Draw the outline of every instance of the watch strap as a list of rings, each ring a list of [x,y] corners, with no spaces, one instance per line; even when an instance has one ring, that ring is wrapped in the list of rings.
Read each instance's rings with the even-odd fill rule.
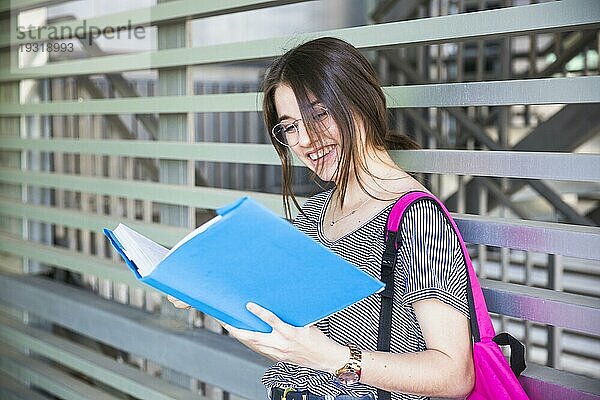
[[[340,368],[335,372],[335,376],[339,378],[341,374],[350,371],[354,372],[357,376],[360,381],[361,372],[362,356],[362,351],[355,345],[350,342],[347,346],[350,352],[350,356],[348,361],[345,365]]]

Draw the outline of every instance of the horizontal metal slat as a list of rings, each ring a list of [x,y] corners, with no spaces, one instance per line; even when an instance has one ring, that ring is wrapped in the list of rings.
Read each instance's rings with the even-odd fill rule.
[[[62,3],[66,0],[0,0],[0,12],[14,11],[12,12],[22,11],[34,8],[49,6]]]
[[[141,221],[105,215],[81,212],[71,209],[63,209],[54,207],[17,203],[12,200],[0,197],[0,215],[9,215],[15,217],[60,225],[64,225],[81,229],[93,231],[102,235],[102,228],[114,228],[120,223],[124,224],[164,246],[171,247],[175,244],[189,232],[187,229],[156,223],[145,223]]]
[[[4,234],[0,234],[0,251],[10,254],[27,258],[38,261],[44,264],[79,273],[86,274],[113,281],[124,283],[133,287],[150,291],[155,290],[139,282],[130,270],[124,264],[118,265],[114,262],[98,257],[90,255],[78,253],[71,250],[38,243],[26,241],[15,237]]]
[[[233,93],[231,94],[217,94],[186,96],[170,96],[136,97],[109,99],[97,99],[93,100],[83,99],[79,101],[58,101],[42,103],[17,105],[13,104],[3,104],[0,115],[33,115],[37,114],[52,115],[70,115],[87,114],[91,115],[106,114],[120,114],[125,111],[129,114],[175,113],[194,112],[212,112],[225,111],[232,112],[257,111],[257,104],[261,95],[254,93]]]
[[[406,170],[414,172],[497,177],[559,180],[586,182],[600,182],[600,155],[592,154],[559,153],[539,152],[442,150],[418,150],[408,151],[391,151],[393,159]]]
[[[473,215],[452,213],[465,242],[479,244],[552,254],[556,254],[592,260],[600,260],[600,227],[595,227],[574,225],[559,223],[489,217],[484,217]]]
[[[24,348],[72,369],[137,398],[151,400],[172,400],[176,399],[189,400],[201,400],[205,398],[179,386],[174,385],[164,380],[152,376],[126,364],[117,362],[112,358],[78,344],[45,331],[28,326],[17,320],[0,314],[0,341],[7,343],[15,348]]]
[[[0,373],[0,397],[4,400],[51,400],[50,398],[45,396],[22,384],[17,380],[3,373]]]
[[[592,103],[600,102],[600,77],[592,76],[590,77],[533,79],[459,83],[434,84],[387,87],[383,88],[386,95],[389,108],[408,107],[440,107],[498,105],[549,104]]]
[[[579,400],[597,400],[600,396],[600,382],[596,379],[591,378],[539,365],[528,363],[526,370],[519,379],[525,390],[531,400],[562,400],[566,399]]]
[[[88,27],[93,26],[103,29],[105,27],[145,27],[162,22],[171,22],[179,20],[202,18],[232,13],[254,10],[263,8],[308,1],[309,0],[245,0],[204,0],[200,2],[195,0],[181,0],[173,2],[164,3],[149,7],[105,15],[98,17],[47,25],[43,31],[24,31],[25,39],[17,39],[16,32],[12,32],[13,38],[8,34],[0,34],[0,48],[41,41],[69,38],[68,34],[63,36],[61,32],[74,32],[76,28],[84,26]],[[9,4],[0,4],[0,12],[9,9],[13,12],[17,12],[19,5],[14,0]],[[34,7],[36,2],[42,5],[49,2],[30,1],[27,7]]]
[[[455,220],[464,239],[468,243],[485,245],[568,256],[592,260],[600,260],[600,228],[559,223],[487,217],[465,214],[451,213]],[[18,205],[8,206],[4,209],[0,208],[0,214],[27,217],[28,210],[32,211],[31,219],[53,223],[62,215],[69,217],[60,223],[88,230],[89,225],[77,221],[75,214],[65,214],[66,211],[55,211],[50,208],[46,209],[42,206]],[[159,228],[153,225],[152,229]],[[152,235],[152,231],[146,232]]]
[[[460,83],[453,83],[384,87],[388,108],[441,107],[492,105],[600,103],[600,75],[568,78],[550,78]],[[216,94],[184,96],[164,96],[109,99],[98,99],[74,101],[59,101],[30,104],[3,104],[0,115],[85,115],[171,113],[217,112],[242,112],[261,111],[262,93],[246,93]]]
[[[600,228],[577,226],[558,223],[520,220],[510,220],[499,218],[452,213],[464,239],[468,243],[510,248],[522,250],[564,255],[594,260],[599,258]],[[65,225],[80,229],[87,229],[100,232],[101,228],[115,225],[112,218],[43,206],[24,204],[12,204],[8,201],[0,199],[0,215],[5,215],[43,222]],[[167,232],[161,235],[160,230],[163,226],[159,224],[134,224],[128,225],[147,235],[154,240],[167,246],[171,246],[188,232],[184,229],[164,227]],[[166,236],[165,241],[158,240]]]
[[[108,300],[102,299],[91,293],[65,284],[32,276],[19,276],[0,274],[0,302],[19,308],[25,309],[48,320],[121,349],[154,361],[164,366],[198,378],[234,394],[251,399],[264,398],[265,390],[260,380],[265,371],[272,363],[248,349],[234,339],[200,329],[190,330],[184,322],[149,313]],[[244,372],[237,374],[231,374],[232,369]],[[169,343],[168,352],[164,347],[164,343]]]
[[[421,150],[389,151],[393,159],[406,170],[413,172],[535,179],[563,180],[585,182],[600,182],[600,156],[593,154],[504,151],[429,150]],[[204,142],[190,143],[163,141],[94,140],[84,139],[38,139],[0,138],[0,148],[7,150],[28,150],[37,151],[121,156],[149,158],[271,165],[280,165],[280,161],[271,144],[249,144]],[[298,159],[294,157],[294,165],[304,166]]]
[[[57,369],[41,361],[26,356],[4,345],[0,347],[0,370],[15,379],[31,383],[60,398],[66,400],[117,400],[120,398],[111,395],[99,389],[73,377],[68,373]]]
[[[6,138],[0,137],[0,148],[7,150],[25,150],[103,155],[138,157],[179,160],[191,160],[215,162],[240,163],[270,165],[280,165],[280,160],[272,145],[266,144],[202,142],[190,143],[167,141],[145,141],[70,139],[32,139]],[[295,165],[304,166],[301,162],[295,158]]]
[[[158,202],[202,208],[216,209],[243,196],[250,196],[280,215],[284,214],[282,201],[280,195],[232,190],[201,187],[193,187],[136,181],[129,181],[114,179],[63,174],[58,174],[35,172],[26,172],[0,168],[0,182],[19,184],[24,184],[83,192],[103,194]]]
[[[540,323],[553,325],[597,336],[600,335],[600,299],[574,294],[559,292],[547,289],[536,288],[485,279],[479,279],[481,287],[485,297],[488,311]]]
[[[64,76],[86,75],[158,68],[272,58],[281,54],[287,48],[313,38],[325,36],[334,36],[348,41],[359,48],[372,48],[399,45],[417,45],[437,43],[458,40],[486,38],[497,36],[592,28],[600,26],[600,12],[594,0],[568,0],[564,1],[498,9],[446,16],[318,32],[294,36],[294,40],[284,37],[225,44],[188,49],[174,49],[138,54],[97,57],[93,59],[59,62],[47,66],[26,68],[16,71],[0,70],[0,82],[27,79],[37,79]]]

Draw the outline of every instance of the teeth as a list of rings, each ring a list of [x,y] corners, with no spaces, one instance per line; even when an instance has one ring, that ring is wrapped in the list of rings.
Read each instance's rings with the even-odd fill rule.
[[[330,147],[323,148],[314,153],[310,153],[309,156],[313,162],[320,158],[328,154],[332,151],[334,146],[328,146]]]

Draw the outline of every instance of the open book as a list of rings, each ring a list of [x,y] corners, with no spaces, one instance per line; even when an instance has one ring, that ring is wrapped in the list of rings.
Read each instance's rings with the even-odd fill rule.
[[[139,280],[165,293],[169,294],[234,327],[269,333],[272,328],[245,309],[247,302],[254,302],[272,311],[287,323],[296,326],[307,326],[382,290],[383,283],[345,260],[298,230],[291,224],[250,198],[245,197],[218,210],[216,217],[191,232],[169,250],[121,223],[114,230],[104,229],[105,234]]]
[[[160,245],[143,235],[121,223],[111,232],[122,246],[122,249],[128,259],[134,263],[140,276],[144,277],[151,274],[161,261],[183,244],[195,236],[201,233],[207,229],[222,218],[219,214],[191,232],[182,239],[170,250]]]

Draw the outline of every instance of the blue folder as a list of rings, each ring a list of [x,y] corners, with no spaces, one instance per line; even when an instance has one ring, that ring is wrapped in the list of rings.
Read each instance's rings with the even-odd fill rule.
[[[199,310],[237,328],[263,332],[272,332],[270,326],[245,309],[247,302],[254,302],[273,312],[281,319],[289,324],[300,327],[309,325],[383,289],[384,284],[369,274],[361,270],[300,231],[288,222],[250,198],[245,197],[216,211],[223,218],[181,246],[160,262],[153,272],[145,277],[140,276],[134,263],[128,258],[111,230],[103,229],[106,235],[139,280],[163,292],[171,295]]]

